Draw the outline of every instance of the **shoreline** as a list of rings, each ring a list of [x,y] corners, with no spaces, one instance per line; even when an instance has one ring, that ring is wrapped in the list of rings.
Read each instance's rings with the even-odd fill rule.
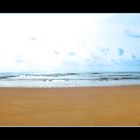
[[[118,87],[139,87],[140,85],[139,84],[137,85],[116,85],[102,86],[79,86],[75,87],[77,86],[69,87],[71,86],[67,87],[66,86],[64,87],[18,87],[20,86],[14,87],[15,86],[11,87],[10,86],[4,87],[0,87],[0,89],[4,89],[4,88],[8,89],[12,88],[10,89],[17,89],[15,88],[24,89],[68,89],[75,88],[73,89],[78,88],[106,88],[115,87],[113,88]]]
[[[140,108],[139,110],[140,102],[140,86],[112,86],[110,87],[78,87],[72,88],[74,87],[62,88],[12,88],[0,88],[0,126],[62,126],[97,126],[95,127],[102,126],[140,126]]]

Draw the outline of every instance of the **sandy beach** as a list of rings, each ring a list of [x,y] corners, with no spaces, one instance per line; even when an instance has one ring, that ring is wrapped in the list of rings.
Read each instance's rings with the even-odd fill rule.
[[[0,126],[140,126],[140,86],[125,86],[123,87],[92,87],[70,88],[0,88]]]

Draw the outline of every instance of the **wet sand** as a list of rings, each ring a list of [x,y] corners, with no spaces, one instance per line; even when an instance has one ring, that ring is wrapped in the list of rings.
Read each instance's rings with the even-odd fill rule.
[[[0,88],[0,126],[140,126],[140,86],[125,86],[123,87],[99,87],[63,88]]]

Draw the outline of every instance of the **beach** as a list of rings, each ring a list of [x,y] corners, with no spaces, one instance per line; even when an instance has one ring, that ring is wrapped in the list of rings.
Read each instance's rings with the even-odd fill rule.
[[[73,87],[63,88],[0,88],[0,126],[140,126],[140,86],[111,86],[109,87],[79,87],[71,88]]]

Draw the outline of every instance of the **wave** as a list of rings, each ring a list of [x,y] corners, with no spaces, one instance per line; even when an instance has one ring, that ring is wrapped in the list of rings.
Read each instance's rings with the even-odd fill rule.
[[[0,79],[5,79],[13,77],[17,77],[15,76],[0,76]]]
[[[2,80],[9,80],[13,81],[17,80],[28,81],[63,81],[61,80],[66,81],[107,81],[116,80],[114,81],[121,80],[140,80],[140,78],[134,77],[130,78],[126,77],[122,78],[97,78],[93,79],[83,78],[84,79],[79,78],[75,79],[69,78],[64,78],[54,79],[56,78],[52,79],[48,79],[44,78],[45,79],[41,78],[43,79],[39,78],[33,78],[35,79],[31,78],[26,79],[28,78],[10,78],[4,77],[6,78],[0,78]]]
[[[47,74],[35,73],[37,74],[33,73],[34,74],[30,73],[20,74],[19,73],[13,74],[0,74],[0,80],[7,80],[5,79],[10,80],[40,80],[45,81],[62,80],[66,80],[64,81],[73,80],[86,80],[95,81],[96,80],[100,81],[117,80],[133,80],[140,79],[140,73],[136,72],[138,73],[131,72],[125,73],[116,72],[118,73],[114,72],[113,74],[113,72],[109,73],[109,72],[104,73],[106,72],[102,73],[94,72],[90,73],[55,73]]]

